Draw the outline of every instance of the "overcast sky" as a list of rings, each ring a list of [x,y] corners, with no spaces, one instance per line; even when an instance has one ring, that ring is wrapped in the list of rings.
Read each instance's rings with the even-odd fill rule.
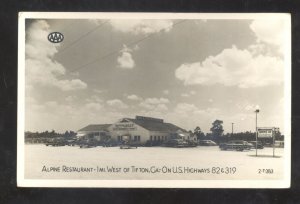
[[[113,123],[123,117],[133,117],[137,115],[157,117],[191,131],[198,125],[204,132],[209,132],[212,122],[217,119],[223,120],[225,133],[231,131],[231,123],[234,123],[234,131],[255,131],[255,107],[262,109],[258,116],[259,126],[278,127],[283,131],[284,75],[283,34],[285,22],[277,19],[255,20],[245,20],[32,20],[26,22],[26,90],[25,129],[31,131],[54,130],[60,132],[67,130],[77,130],[89,124]],[[58,31],[64,34],[64,42],[56,44],[49,42],[46,37],[53,31]]]

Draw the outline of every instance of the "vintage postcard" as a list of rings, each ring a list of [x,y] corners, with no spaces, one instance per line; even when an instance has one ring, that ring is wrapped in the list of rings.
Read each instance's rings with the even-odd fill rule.
[[[168,13],[81,13],[19,12],[18,110],[18,133],[17,184],[21,187],[76,187],[207,188],[289,188],[291,163],[291,20],[289,14],[271,13],[260,14]]]

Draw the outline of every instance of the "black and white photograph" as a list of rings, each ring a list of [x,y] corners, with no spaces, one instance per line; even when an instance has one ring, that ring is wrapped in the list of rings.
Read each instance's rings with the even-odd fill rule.
[[[110,187],[197,188],[288,188],[290,184],[291,158],[291,24],[290,15],[282,13],[255,14],[239,13],[188,13],[74,13],[20,12],[19,16],[18,79],[18,155],[17,182],[20,187]]]

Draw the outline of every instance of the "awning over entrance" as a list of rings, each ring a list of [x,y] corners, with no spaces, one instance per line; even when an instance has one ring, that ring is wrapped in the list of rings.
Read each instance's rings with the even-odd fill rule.
[[[77,133],[77,135],[75,136],[79,137],[83,137],[89,134],[85,133]]]

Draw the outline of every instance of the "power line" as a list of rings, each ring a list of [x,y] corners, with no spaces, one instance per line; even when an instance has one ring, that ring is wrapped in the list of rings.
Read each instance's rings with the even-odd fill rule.
[[[63,27],[63,29],[60,29],[59,32],[64,33],[67,29],[68,31],[69,27],[70,27],[76,22],[72,22]]]
[[[119,52],[120,52],[121,49],[116,49],[118,50],[115,50],[105,55],[100,57],[100,58],[95,59],[83,65],[81,65],[81,66],[70,71],[70,73],[77,71],[89,65],[94,64],[94,63],[103,59],[110,56],[115,54]],[[144,40],[145,40],[151,36],[152,34],[149,35],[143,38],[133,42],[129,43],[128,46],[129,46],[140,43],[141,42]]]
[[[119,49],[118,49],[111,52],[99,58],[97,58],[89,62],[74,69],[68,72],[71,73],[72,73],[84,68],[92,64],[94,64],[94,63],[103,59],[119,52],[123,48]],[[155,34],[157,33],[153,33],[151,34],[150,34],[138,40],[131,42],[127,44],[128,46],[135,45],[136,45],[145,40],[149,38]],[[177,25],[186,21],[187,20],[182,20],[177,22],[175,22],[173,27],[177,26]]]
[[[85,37],[92,33],[104,25],[110,21],[108,20],[106,21],[105,21],[100,24],[94,28],[78,38],[78,39],[69,44],[63,48],[64,49],[59,50],[59,54],[60,54],[75,44],[79,41],[83,39]]]

